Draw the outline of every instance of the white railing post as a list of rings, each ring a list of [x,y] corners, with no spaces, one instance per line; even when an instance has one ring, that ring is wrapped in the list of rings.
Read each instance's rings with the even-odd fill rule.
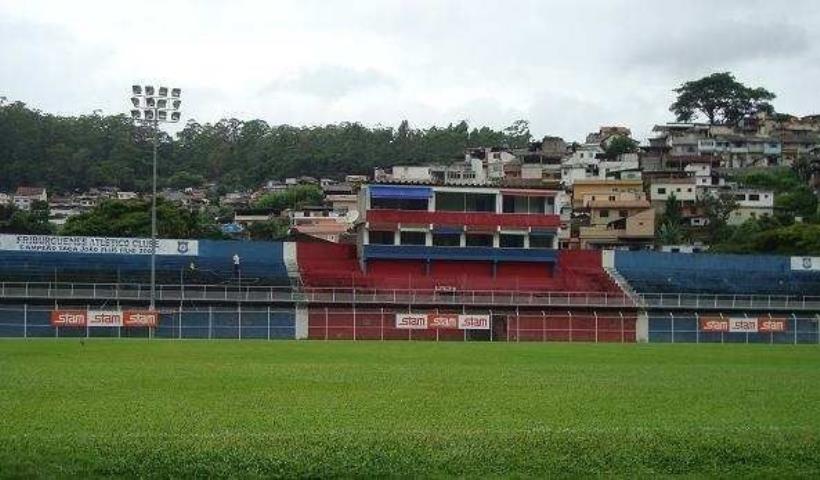
[[[23,333],[24,333],[23,337],[27,339],[27,323],[28,305],[26,302],[23,306]]]

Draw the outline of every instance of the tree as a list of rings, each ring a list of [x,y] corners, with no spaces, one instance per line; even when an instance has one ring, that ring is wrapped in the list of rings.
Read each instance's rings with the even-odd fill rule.
[[[127,201],[109,200],[103,202],[91,211],[68,219],[61,232],[64,235],[130,237],[147,237],[151,235],[150,201],[132,200]],[[159,238],[222,238],[215,225],[204,216],[173,203],[158,199],[157,206],[157,228]]]
[[[255,222],[248,225],[247,230],[251,240],[257,240],[276,241],[284,239],[288,235],[289,229],[289,221],[285,218],[275,218],[265,222]]]
[[[662,216],[662,224],[668,223],[679,226],[682,221],[682,215],[680,203],[673,192],[666,199],[664,213]]]
[[[660,245],[675,245],[680,244],[683,240],[683,231],[680,225],[669,221],[662,223],[657,232],[657,240]]]
[[[298,185],[289,188],[281,192],[275,192],[264,195],[255,203],[254,207],[260,209],[267,209],[276,211],[280,211],[289,208],[298,208],[309,205],[315,205],[321,203],[323,199],[323,194],[320,188],[314,185]]]
[[[39,235],[50,234],[54,231],[53,225],[49,221],[48,205],[46,202],[34,201],[29,211],[21,210],[12,205],[4,205],[0,206],[0,233],[29,234],[35,234]]]
[[[698,209],[702,211],[707,220],[707,224],[705,229],[709,243],[715,243],[721,240],[728,234],[727,229],[728,220],[732,212],[737,209],[738,204],[732,193],[723,192],[718,194],[709,193],[701,197],[697,202]]]
[[[698,80],[690,81],[673,90],[677,95],[677,99],[669,108],[676,116],[677,120],[683,122],[690,122],[699,114],[704,115],[710,124],[723,123],[734,123],[747,116],[762,111],[773,113],[773,107],[769,102],[775,98],[775,94],[761,87],[751,88],[737,81],[731,72],[721,72],[709,75]]]
[[[633,153],[637,151],[637,142],[627,137],[618,135],[613,138],[606,147],[605,156],[609,159],[615,159],[624,154],[629,153]]]

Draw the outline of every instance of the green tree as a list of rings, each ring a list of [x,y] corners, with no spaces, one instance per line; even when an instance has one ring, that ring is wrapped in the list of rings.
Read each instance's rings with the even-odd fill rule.
[[[18,209],[12,205],[6,205],[0,206],[0,233],[29,234],[35,234],[39,235],[50,234],[54,232],[54,226],[49,223],[49,219],[48,203],[37,201],[32,203],[31,209],[27,211]]]
[[[260,197],[254,205],[255,208],[279,211],[289,208],[298,208],[309,205],[316,205],[322,202],[323,198],[323,194],[320,188],[314,185],[297,185],[280,192],[269,193]]]
[[[731,72],[721,72],[709,75],[698,80],[686,82],[679,87],[673,90],[677,95],[677,99],[670,107],[670,111],[674,113],[678,121],[687,122],[691,121],[699,114],[704,115],[710,124],[723,123],[733,123],[748,115],[761,111],[773,112],[773,107],[769,102],[775,98],[775,94],[761,87],[751,88],[737,81]]]
[[[737,209],[738,204],[732,193],[726,192],[722,192],[718,194],[708,194],[701,197],[697,202],[698,209],[702,211],[708,222],[705,229],[709,243],[712,244],[724,239],[729,233],[727,226],[731,213]]]
[[[611,140],[605,150],[605,156],[609,159],[615,159],[621,155],[628,153],[633,153],[637,151],[637,142],[625,136],[617,136]]]
[[[265,222],[257,222],[249,224],[247,230],[251,240],[258,240],[275,241],[284,239],[288,235],[289,229],[289,221],[285,218],[275,218]]]
[[[62,235],[133,237],[148,237],[151,233],[150,201],[132,200],[127,201],[109,200],[103,202],[89,212],[68,219],[61,232]],[[191,211],[179,205],[158,199],[157,206],[157,229],[159,238],[217,238],[221,237],[216,226],[200,213]]]

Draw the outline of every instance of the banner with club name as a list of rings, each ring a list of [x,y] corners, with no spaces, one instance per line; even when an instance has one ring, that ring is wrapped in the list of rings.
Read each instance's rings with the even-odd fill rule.
[[[150,255],[152,250],[150,238],[95,237],[35,235],[22,235],[2,234],[0,238],[0,250],[7,251],[59,253],[98,254],[133,255]],[[198,256],[198,240],[171,239],[157,239],[156,255]]]
[[[787,331],[788,326],[788,322],[786,318],[776,317],[730,317],[708,316],[700,316],[700,329],[704,332],[756,333],[774,333]]]
[[[124,311],[118,310],[55,310],[51,312],[51,325],[57,327],[157,327],[159,320],[159,312],[154,311],[128,310]]]
[[[790,257],[791,271],[820,271],[820,257]]]
[[[490,316],[477,314],[426,314],[422,313],[414,314],[398,313],[396,316],[396,328],[401,329],[450,329],[473,330],[490,330]]]

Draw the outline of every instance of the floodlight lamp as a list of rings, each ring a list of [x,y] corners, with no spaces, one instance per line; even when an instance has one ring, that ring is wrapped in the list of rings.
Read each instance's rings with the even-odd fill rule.
[[[131,98],[132,103],[134,107],[139,108],[140,106],[140,98],[135,96]]]
[[[146,97],[147,96],[154,96],[155,90],[153,86],[148,86],[148,85],[144,87]]]
[[[164,109],[166,109],[168,101],[165,99],[161,98],[157,100],[156,105],[157,103],[157,108]]]
[[[181,101],[179,100],[174,100],[172,103],[172,107],[174,110],[178,110],[179,109],[181,105]]]
[[[177,122],[179,121],[181,117],[181,113],[177,111],[171,113],[170,121],[173,122]]]
[[[163,97],[167,97],[168,95],[168,88],[163,86],[160,86],[158,90],[158,96]]]
[[[155,108],[156,106],[156,99],[152,97],[149,97],[145,99],[145,101],[146,107],[151,108]]]
[[[144,112],[144,116],[145,120],[150,120],[148,121],[154,120],[154,112],[151,110],[145,110]]]
[[[179,88],[173,88],[171,91],[171,96],[174,98],[179,98],[181,95],[181,89]]]
[[[136,109],[132,109],[131,112],[132,119],[136,120],[140,120],[141,118],[141,110]]]
[[[142,87],[139,85],[132,85],[132,93],[137,96],[142,95],[143,91],[142,92]]]
[[[166,121],[167,119],[167,111],[163,110],[159,110],[157,113],[158,117],[158,120],[162,121]]]

